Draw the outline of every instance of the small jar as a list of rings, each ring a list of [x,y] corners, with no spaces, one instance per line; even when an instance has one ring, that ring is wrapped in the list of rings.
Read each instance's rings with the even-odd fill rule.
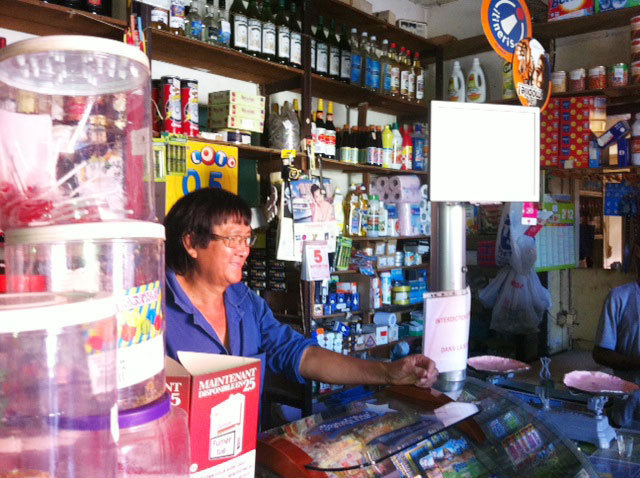
[[[561,93],[567,91],[567,78],[566,71],[554,71],[552,74],[552,93]]]
[[[636,61],[640,61],[640,37],[632,40],[630,49],[631,55],[631,60],[632,62]]]
[[[639,16],[635,16],[631,18],[630,22],[631,28],[631,40],[640,38],[640,14]]]
[[[586,70],[583,68],[573,69],[570,73],[569,86],[569,91],[584,91],[586,88]]]
[[[626,86],[628,83],[628,68],[627,64],[623,63],[618,63],[608,68],[607,81],[609,87],[617,87]]]
[[[589,69],[589,73],[588,80],[589,89],[593,90],[606,89],[606,70],[604,66],[597,66]]]

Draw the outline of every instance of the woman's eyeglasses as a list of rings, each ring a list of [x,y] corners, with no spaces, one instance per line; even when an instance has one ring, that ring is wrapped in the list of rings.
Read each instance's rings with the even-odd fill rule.
[[[245,246],[250,247],[254,245],[256,241],[257,236],[253,233],[249,236],[222,236],[215,234],[211,233],[210,236],[213,240],[223,241],[224,245],[229,248],[236,248],[240,246]]]

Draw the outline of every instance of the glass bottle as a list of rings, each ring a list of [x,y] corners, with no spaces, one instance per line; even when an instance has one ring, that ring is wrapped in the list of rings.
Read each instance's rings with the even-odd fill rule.
[[[336,151],[337,132],[333,121],[334,114],[333,109],[333,102],[329,101],[327,107],[327,118],[325,124],[325,157],[328,159],[335,159]]]
[[[407,98],[410,102],[415,100],[415,73],[411,59],[411,52],[407,50],[407,56],[406,63],[408,67],[408,87]]]
[[[229,12],[226,8],[226,0],[219,0],[218,5],[218,38],[217,42],[222,46],[230,47],[231,43],[231,24],[229,20]]]
[[[63,3],[64,6],[69,8],[80,9],[82,5],[82,0],[64,0]]]
[[[204,27],[203,32],[203,41],[212,44],[217,44],[219,36],[219,16],[218,11],[213,0],[207,0],[203,22]]]
[[[400,92],[400,67],[398,59],[399,54],[396,49],[396,43],[392,43],[390,49],[391,75],[391,96],[395,97],[399,96]]]
[[[291,1],[289,19],[290,41],[290,65],[299,68],[302,66],[302,47],[301,28],[298,21],[298,17],[295,3]],[[312,68],[315,68],[314,64],[312,62]]]
[[[102,15],[104,11],[104,4],[103,0],[86,0],[86,2],[85,9],[91,13],[98,14]]]
[[[415,52],[414,58],[413,67],[416,85],[415,88],[415,101],[420,103],[424,103],[424,70],[421,64],[420,60],[420,56],[419,52]]]
[[[323,99],[318,99],[318,103],[315,122],[316,136],[317,140],[316,141],[315,153],[319,158],[324,158],[326,149],[325,145],[326,141],[325,135],[324,106]]]
[[[236,49],[245,52],[247,51],[248,43],[248,26],[247,11],[242,0],[233,0],[229,11],[231,23],[231,46]]]
[[[328,66],[329,56],[327,37],[324,30],[323,17],[319,16],[318,18],[316,34],[316,69],[317,73],[324,76],[328,76]]]
[[[369,89],[370,89],[376,92],[380,92],[381,65],[378,46],[377,41],[377,37],[374,35],[372,35],[369,42],[370,46],[369,48],[370,54],[369,53],[370,65],[370,80]]]
[[[276,58],[279,64],[289,64],[291,56],[290,51],[291,41],[289,24],[289,20],[286,15],[285,10],[285,0],[279,0],[278,10],[275,17],[277,44],[277,53]]]
[[[185,35],[185,7],[182,0],[171,0],[170,7],[169,28],[169,32],[173,34],[180,35]]]
[[[329,54],[329,75],[332,79],[339,80],[340,78],[340,54],[339,41],[336,34],[336,27],[335,20],[331,19],[328,36]]]
[[[150,15],[151,19],[151,27],[156,29],[165,31],[169,29],[169,10],[160,7],[154,6],[151,11]]]
[[[350,37],[349,41],[351,49],[351,76],[350,80],[351,84],[360,85],[362,82],[362,54],[356,28],[352,28]]]
[[[262,23],[260,11],[258,9],[256,0],[249,0],[249,4],[247,10],[248,40],[248,44],[247,49],[248,53],[254,56],[261,56],[262,52]]]
[[[409,69],[406,63],[406,52],[404,47],[401,47],[401,51],[398,60],[399,65],[400,69],[400,97],[403,99],[407,99],[408,95],[408,89]]]
[[[388,40],[384,38],[382,45],[381,53],[380,57],[381,67],[381,82],[380,92],[384,95],[391,96],[391,84],[392,78],[390,53]]]
[[[264,0],[262,8],[262,58],[272,61],[276,58],[276,25],[274,21],[274,16],[271,9],[271,0]]]
[[[343,25],[339,43],[340,51],[340,80],[349,84],[351,80],[351,56],[352,52],[348,34],[349,30],[347,29],[346,25]]]
[[[367,87],[368,83],[366,78],[369,49],[368,33],[366,31],[362,31],[360,39],[359,44],[362,61],[361,81],[358,85],[361,86]]]
[[[203,41],[204,29],[204,24],[203,19],[201,15],[201,5],[199,0],[193,0],[190,10],[186,18],[186,36],[193,39]]]

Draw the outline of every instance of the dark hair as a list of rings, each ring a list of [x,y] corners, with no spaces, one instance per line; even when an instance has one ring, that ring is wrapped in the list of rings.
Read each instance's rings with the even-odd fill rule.
[[[251,210],[245,201],[237,195],[220,188],[204,188],[195,191],[183,197],[176,202],[166,216],[164,222],[166,237],[166,266],[179,275],[186,275],[192,271],[196,261],[189,255],[184,246],[183,239],[190,235],[192,246],[206,248],[211,240],[210,234],[214,225],[219,225],[229,222],[235,222],[250,226],[251,218]]]
[[[312,196],[316,191],[321,189],[320,186],[314,183],[314,184],[311,185],[310,192]]]

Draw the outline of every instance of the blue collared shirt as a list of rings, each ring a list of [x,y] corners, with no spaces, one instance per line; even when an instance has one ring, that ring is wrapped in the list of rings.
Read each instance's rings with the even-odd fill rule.
[[[266,302],[254,292],[241,283],[231,285],[225,290],[224,297],[227,319],[227,331],[229,339],[229,351],[225,346],[213,328],[191,301],[179,283],[174,272],[167,268],[166,277],[166,340],[167,354],[177,360],[177,351],[188,351],[261,358],[263,374],[266,365],[272,372],[285,375],[289,380],[303,384],[306,380],[299,374],[300,363],[304,350],[309,346],[318,344],[315,340],[306,338],[288,326],[280,323],[274,316]]]

